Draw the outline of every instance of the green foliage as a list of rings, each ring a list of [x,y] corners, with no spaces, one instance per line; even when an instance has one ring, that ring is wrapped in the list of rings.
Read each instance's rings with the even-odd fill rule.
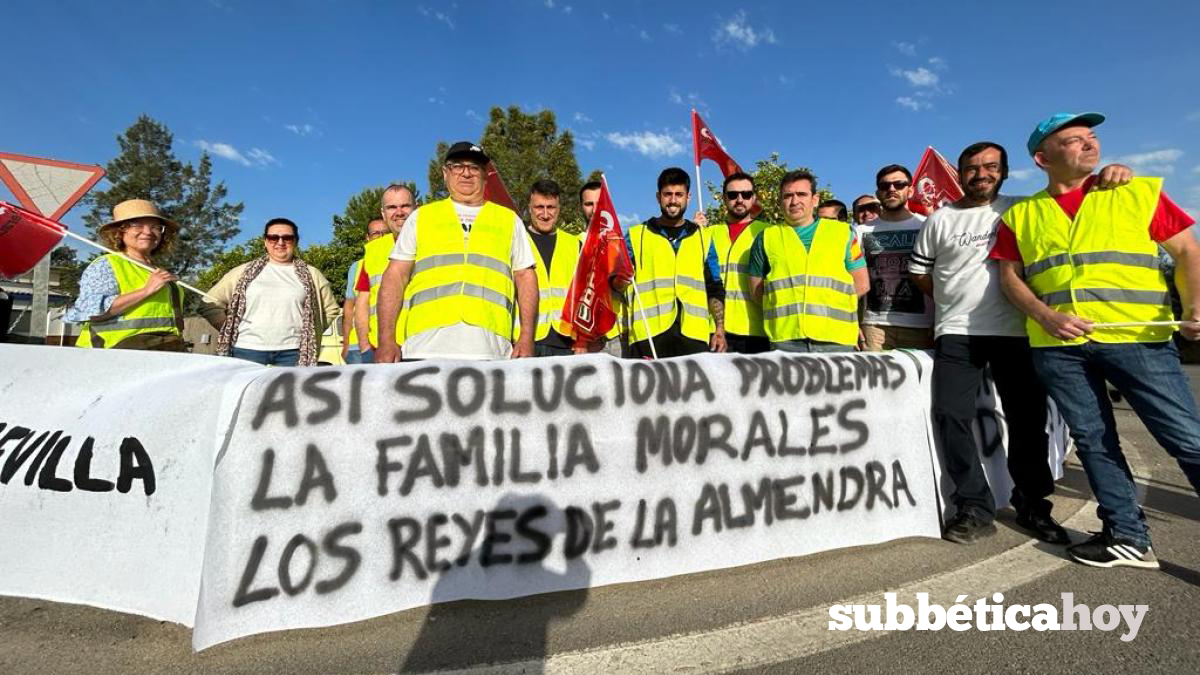
[[[156,204],[165,215],[179,224],[181,229],[173,250],[155,261],[183,278],[189,278],[217,260],[227,242],[239,233],[238,222],[244,205],[226,203],[227,190],[223,181],[212,185],[212,163],[207,153],[202,153],[198,166],[178,161],[172,149],[173,137],[167,127],[144,114],[117,139],[121,153],[105,166],[110,189],[91,192],[86,201],[92,209],[82,219],[93,234],[110,218],[113,206],[126,199],[148,199]]]
[[[785,222],[779,199],[779,182],[782,176],[793,169],[779,159],[778,153],[772,153],[768,159],[757,161],[755,169],[747,172],[753,175],[760,206],[764,209],[757,219],[771,223],[781,223]],[[711,196],[705,211],[709,224],[724,223],[727,215],[721,192],[722,184],[706,181],[707,190]],[[818,189],[821,200],[833,198],[833,193],[827,187]]]
[[[581,230],[578,192],[583,182],[575,155],[573,136],[569,130],[558,131],[554,111],[546,110],[525,114],[518,106],[511,106],[506,110],[496,106],[491,109],[490,118],[480,139],[480,145],[493,161],[524,219],[527,215],[528,191],[534,181],[545,178],[554,179],[561,187],[560,211],[564,230],[575,231]],[[449,144],[440,141],[428,166],[429,200],[448,197],[442,173],[442,159]]]
[[[78,259],[77,250],[65,245],[60,245],[51,252],[51,266],[59,271],[59,292],[74,297],[78,296],[79,281],[86,264]]]
[[[255,238],[237,245],[220,254],[214,261],[211,266],[199,273],[196,279],[196,286],[202,290],[208,290],[220,280],[224,275],[237,266],[251,261],[266,254],[262,238]]]

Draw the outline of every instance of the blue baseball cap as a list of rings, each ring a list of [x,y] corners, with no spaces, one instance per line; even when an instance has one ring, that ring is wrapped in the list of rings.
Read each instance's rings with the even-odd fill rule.
[[[1097,126],[1105,120],[1105,116],[1099,113],[1088,112],[1086,113],[1057,113],[1039,123],[1028,139],[1027,146],[1028,151],[1031,157],[1036,153],[1038,147],[1044,139],[1062,127],[1077,123],[1090,127]]]

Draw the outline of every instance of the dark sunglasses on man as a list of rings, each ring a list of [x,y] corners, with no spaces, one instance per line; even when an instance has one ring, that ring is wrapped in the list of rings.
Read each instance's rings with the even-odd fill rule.
[[[727,190],[724,195],[728,201],[733,201],[739,197],[744,200],[748,201],[754,197],[755,193],[753,190],[744,190],[740,191],[734,190]]]
[[[296,240],[296,236],[292,234],[268,234],[263,237],[268,241],[273,244],[281,241],[288,244],[294,243]]]
[[[910,186],[910,182],[906,181],[882,181],[876,184],[879,191],[887,191],[891,189],[898,191],[908,188]]]

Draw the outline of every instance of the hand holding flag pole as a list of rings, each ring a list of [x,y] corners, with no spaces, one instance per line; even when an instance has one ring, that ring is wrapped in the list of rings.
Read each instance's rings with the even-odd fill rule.
[[[9,277],[25,273],[60,242],[66,236],[121,258],[151,272],[157,271],[154,267],[133,259],[118,251],[111,249],[72,232],[60,223],[0,200],[0,241],[5,241],[5,248],[21,255],[10,260],[5,256],[0,256],[0,272]],[[184,282],[176,281],[178,285],[211,300],[216,300],[204,292]]]

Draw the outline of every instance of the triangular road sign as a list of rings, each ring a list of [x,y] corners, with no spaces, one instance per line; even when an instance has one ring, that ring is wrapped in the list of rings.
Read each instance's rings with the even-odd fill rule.
[[[0,152],[0,180],[7,186],[23,207],[53,220],[57,221],[106,174],[102,167]]]

